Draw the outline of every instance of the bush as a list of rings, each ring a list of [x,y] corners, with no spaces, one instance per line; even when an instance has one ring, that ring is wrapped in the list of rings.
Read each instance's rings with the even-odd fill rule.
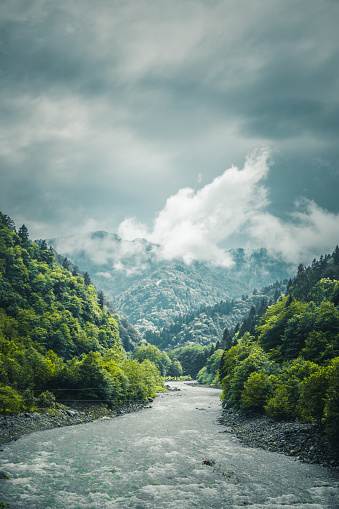
[[[48,391],[45,391],[40,394],[37,399],[37,406],[40,407],[44,408],[53,407],[55,403],[55,398],[54,394]]]
[[[273,396],[264,407],[266,413],[270,417],[276,420],[284,420],[294,419],[299,416],[297,410],[298,392],[298,388],[296,383],[292,383],[290,382],[286,384],[280,383],[274,392]]]
[[[267,402],[269,397],[272,392],[272,384],[271,380],[272,376],[269,376],[263,373],[252,372],[244,384],[244,388],[241,395],[241,404],[243,408],[249,409],[253,409],[262,411],[264,406]]]
[[[2,386],[0,389],[0,413],[16,413],[20,412],[23,408],[23,404],[22,397],[13,389],[9,386]]]
[[[329,370],[329,385],[325,407],[325,431],[330,442],[335,449],[339,452],[339,356],[333,360]]]
[[[317,371],[313,373],[302,381],[300,385],[300,397],[298,407],[299,405],[302,421],[307,422],[315,420],[320,427],[322,419],[323,419],[327,392],[329,383],[328,376],[329,372],[329,368],[319,367]]]

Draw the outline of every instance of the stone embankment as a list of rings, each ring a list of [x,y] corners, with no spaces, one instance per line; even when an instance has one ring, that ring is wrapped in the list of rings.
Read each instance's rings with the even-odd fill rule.
[[[225,409],[219,421],[225,428],[223,432],[229,432],[235,434],[241,442],[250,447],[259,447],[268,450],[295,457],[298,460],[309,463],[314,463],[339,470],[339,455],[334,453],[328,442],[325,441],[318,427],[314,424],[304,424],[297,422],[278,422],[262,416],[244,414],[231,409]]]
[[[122,405],[113,410],[107,409],[104,405],[92,403],[77,402],[67,406],[58,404],[52,409],[31,413],[27,412],[14,415],[0,416],[0,445],[15,440],[28,433],[50,429],[58,427],[67,426],[90,422],[99,419],[116,417],[123,414],[136,411],[149,405],[149,403],[141,402],[133,402]]]

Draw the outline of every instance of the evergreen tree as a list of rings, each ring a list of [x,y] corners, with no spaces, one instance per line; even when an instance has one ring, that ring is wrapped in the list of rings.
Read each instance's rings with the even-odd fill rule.
[[[27,242],[29,239],[29,235],[27,227],[23,224],[19,229],[18,234],[22,242]]]
[[[86,271],[83,278],[84,278],[85,285],[87,286],[91,284],[91,280],[89,275],[87,271]]]
[[[103,309],[104,305],[104,295],[102,291],[99,291],[98,294],[98,302],[101,309]]]
[[[339,265],[339,249],[338,245],[337,245],[333,253],[333,261],[335,265]]]
[[[11,230],[15,232],[16,232],[16,229],[14,221],[8,216],[6,214],[2,214],[0,211],[0,219],[3,224]]]
[[[67,270],[71,269],[70,268],[70,264],[69,260],[65,257],[63,260],[62,265],[63,268]]]
[[[222,342],[221,342],[225,350],[229,350],[232,346],[232,335],[227,327],[226,327],[223,333]]]

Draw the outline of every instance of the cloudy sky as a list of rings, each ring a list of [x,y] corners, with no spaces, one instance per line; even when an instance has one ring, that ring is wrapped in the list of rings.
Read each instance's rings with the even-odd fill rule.
[[[32,238],[48,238],[85,231],[104,230],[118,233],[127,239],[143,236],[162,245],[165,257],[181,256],[188,261],[194,257],[227,265],[222,250],[238,246],[264,246],[289,258],[309,259],[333,250],[339,239],[339,39],[338,34],[339,2],[335,0],[70,0],[2,0],[0,7],[1,40],[0,49],[0,210],[12,217],[17,225],[26,224]]]

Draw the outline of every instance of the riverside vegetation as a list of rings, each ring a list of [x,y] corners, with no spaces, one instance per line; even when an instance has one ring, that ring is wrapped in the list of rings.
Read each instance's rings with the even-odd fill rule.
[[[30,241],[27,229],[24,225],[17,232],[13,221],[7,215],[0,213],[0,412],[5,414],[26,411],[30,412],[40,407],[45,408],[53,406],[54,402],[81,400],[104,402],[112,408],[130,401],[146,401],[155,396],[156,392],[163,389],[163,378],[154,364],[148,358],[141,362],[127,356],[121,344],[117,321],[104,304],[103,297],[91,283],[87,273],[82,276],[57,265],[53,251],[43,242],[39,245]],[[125,336],[127,330],[125,322]]]
[[[317,426],[335,450],[339,448],[339,249],[306,267],[300,265],[296,277],[283,283],[275,283],[252,295],[201,308],[177,319],[147,338],[155,344],[148,344],[128,321],[119,315],[114,308],[91,283],[88,273],[82,273],[65,258],[54,253],[43,241],[38,244],[30,241],[24,224],[17,233],[13,221],[4,214],[0,214],[0,411],[4,414],[33,411],[39,408],[61,408],[61,404],[80,400],[98,404],[102,403],[111,409],[134,402],[147,401],[164,388],[164,377],[196,378],[200,383],[222,387],[223,408],[251,412],[275,420],[296,421]],[[233,309],[238,323],[230,319],[221,337],[221,316],[231,315]],[[187,338],[187,331],[200,329],[200,344],[194,343],[199,331]],[[213,335],[204,333],[214,327],[217,343],[207,342]],[[250,309],[244,320],[245,309]],[[166,341],[174,335],[175,341]]]
[[[219,384],[222,389],[222,402],[225,409],[234,409],[263,415],[271,419],[281,421],[296,421],[315,424],[331,446],[333,453],[339,454],[339,251],[338,245],[332,254],[313,261],[312,266],[306,267],[300,264],[296,276],[288,282],[286,295],[280,297],[276,303],[268,307],[261,317],[254,310],[233,335],[227,329],[224,333],[226,345],[224,350],[218,349],[208,360],[206,365],[198,374],[197,378],[202,383]]]

